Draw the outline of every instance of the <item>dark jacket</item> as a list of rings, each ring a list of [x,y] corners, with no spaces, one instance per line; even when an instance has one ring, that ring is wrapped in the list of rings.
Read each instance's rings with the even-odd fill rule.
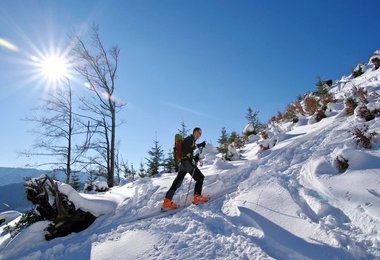
[[[193,152],[196,148],[195,140],[193,135],[190,135],[184,139],[182,143],[182,160],[191,159],[192,159],[193,153]],[[191,153],[191,158],[187,157],[187,154]]]

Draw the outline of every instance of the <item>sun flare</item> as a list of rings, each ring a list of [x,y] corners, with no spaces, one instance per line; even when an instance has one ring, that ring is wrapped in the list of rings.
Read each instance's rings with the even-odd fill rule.
[[[41,74],[48,82],[53,83],[59,83],[59,82],[63,81],[69,77],[69,66],[68,62],[65,57],[56,55],[49,55],[38,60],[38,66]]]
[[[39,49],[35,47],[34,53],[27,53],[27,58],[24,62],[28,67],[28,73],[29,77],[26,78],[26,85],[33,83],[38,90],[42,88],[44,93],[54,92],[57,88],[61,88],[78,79],[75,76],[75,72],[73,60],[69,54],[71,49],[64,49],[56,47],[45,47],[46,48]]]

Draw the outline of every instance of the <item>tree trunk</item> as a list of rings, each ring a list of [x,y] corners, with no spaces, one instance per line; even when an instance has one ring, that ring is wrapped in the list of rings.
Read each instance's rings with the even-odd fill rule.
[[[109,187],[113,187],[114,185],[114,180],[115,162],[115,142],[116,132],[115,134],[116,128],[116,120],[115,109],[113,106],[111,112],[112,116],[111,135],[111,143],[110,160],[110,171],[108,183]]]
[[[68,140],[67,155],[66,170],[66,176],[67,174],[66,180],[66,184],[68,184],[70,183],[71,171],[71,158],[72,140],[72,134],[73,129],[72,116],[72,95],[71,88],[70,86],[69,93],[69,101],[70,99],[69,106],[69,117]]]

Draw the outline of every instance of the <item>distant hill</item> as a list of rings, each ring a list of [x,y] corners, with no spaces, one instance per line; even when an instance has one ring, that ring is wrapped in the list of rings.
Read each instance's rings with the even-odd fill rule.
[[[49,171],[40,170],[31,168],[18,168],[0,167],[0,190],[1,190],[3,186],[16,183],[23,183],[25,177],[31,177],[33,178],[38,177],[49,172]]]
[[[35,168],[20,168],[0,167],[0,212],[12,210],[16,210],[22,212],[30,208],[33,205],[26,198],[24,186],[24,177],[36,178],[42,175],[47,174],[51,176],[51,171],[34,169]],[[61,181],[65,181],[65,176],[63,172],[56,172],[54,175],[55,178]],[[80,187],[82,190],[87,176],[84,173],[78,176],[81,183]]]
[[[32,202],[28,201],[25,194],[24,184],[25,183],[21,182],[19,183],[15,183],[2,186],[0,186],[0,212],[15,210],[20,212],[24,212],[32,207]]]
[[[28,209],[32,206],[31,202],[26,199],[25,191],[24,186],[24,178],[27,177],[35,178],[47,173],[49,172],[41,170],[29,168],[18,168],[0,167],[0,212],[12,210],[16,210],[22,212],[26,211]]]

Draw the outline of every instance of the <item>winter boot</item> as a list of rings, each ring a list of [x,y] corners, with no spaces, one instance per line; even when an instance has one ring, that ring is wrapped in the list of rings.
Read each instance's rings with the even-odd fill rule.
[[[162,205],[162,209],[165,210],[172,209],[176,209],[179,207],[174,203],[173,203],[171,199],[169,199],[165,198]]]
[[[204,196],[196,194],[195,193],[193,203],[196,204],[208,202],[208,198]]]

